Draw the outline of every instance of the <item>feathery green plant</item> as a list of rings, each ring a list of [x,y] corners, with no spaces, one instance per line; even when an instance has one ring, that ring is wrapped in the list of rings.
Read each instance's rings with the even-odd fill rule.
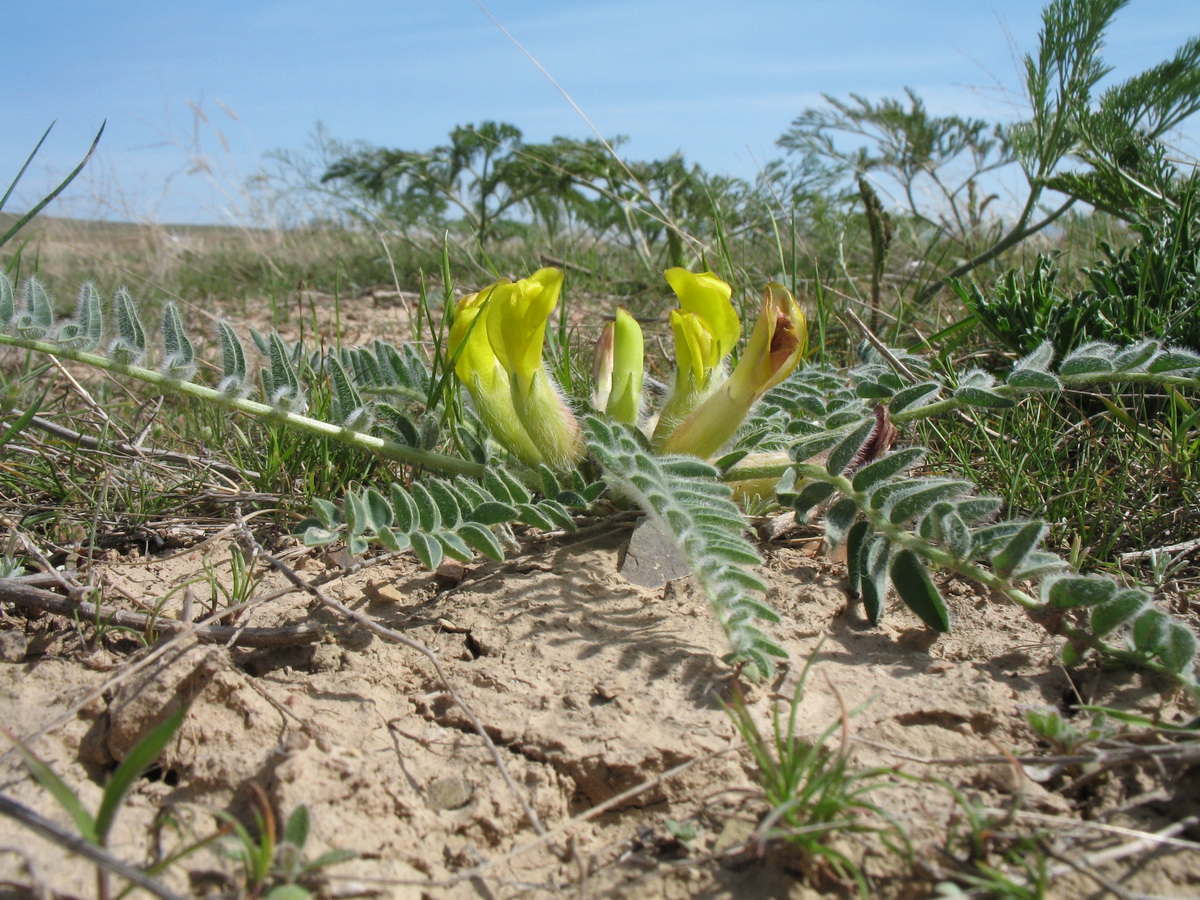
[[[59,323],[44,287],[31,278],[18,300],[7,277],[0,276],[0,344],[85,364],[301,432],[331,437],[407,467],[386,491],[370,486],[348,491],[339,507],[331,498],[313,497],[314,514],[300,529],[310,546],[345,539],[353,555],[374,546],[411,551],[431,569],[447,556],[466,561],[477,552],[501,559],[513,524],[566,531],[604,495],[639,505],[672,535],[694,572],[732,646],[729,659],[757,678],[770,673],[769,657],[784,653],[760,626],[776,618],[762,598],[764,584],[747,569],[760,560],[745,534],[745,519],[729,498],[754,481],[801,514],[823,503],[827,541],[848,547],[851,583],[873,622],[881,617],[889,587],[933,630],[949,630],[949,615],[928,569],[932,566],[967,576],[1006,595],[1067,641],[1068,660],[1091,651],[1163,672],[1194,687],[1195,635],[1153,605],[1148,595],[1101,577],[1068,574],[1064,561],[1039,549],[1047,528],[1039,521],[991,521],[1001,502],[974,494],[970,481],[909,474],[925,453],[915,446],[885,455],[894,427],[962,410],[1012,407],[1020,396],[1097,384],[1134,383],[1194,387],[1200,384],[1200,355],[1147,340],[1123,349],[1103,342],[1081,346],[1052,369],[1053,350],[1047,343],[1017,364],[1002,383],[982,369],[941,377],[918,355],[874,352],[849,373],[807,368],[782,381],[803,353],[804,319],[782,287],[768,286],[759,319],[732,375],[721,364],[736,338],[727,286],[711,276],[671,276],[685,308],[673,314],[685,396],[665,424],[628,399],[627,384],[638,383],[628,347],[609,346],[617,363],[599,373],[612,381],[601,406],[631,422],[625,425],[592,415],[580,427],[540,359],[545,322],[556,302],[561,275],[538,274],[539,278],[497,285],[462,300],[438,369],[469,386],[476,403],[452,415],[430,365],[410,346],[374,345],[315,356],[272,335],[251,334],[259,368],[230,324],[218,324],[221,361],[214,388],[192,380],[199,367],[185,324],[174,306],[165,308],[157,362],[150,368],[150,338],[131,295],[117,291],[107,356],[94,351],[105,339],[104,310],[96,290],[84,286],[73,318]],[[1127,628],[1124,646],[1105,639]],[[1043,583],[1037,596],[1024,586],[1033,579]],[[617,341],[641,340],[628,328]]]

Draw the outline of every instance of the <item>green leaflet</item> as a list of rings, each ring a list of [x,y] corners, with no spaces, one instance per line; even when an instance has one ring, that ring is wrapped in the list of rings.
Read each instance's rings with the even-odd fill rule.
[[[1069,608],[1077,606],[1097,606],[1114,598],[1117,592],[1117,584],[1109,578],[1098,576],[1067,576],[1044,583],[1044,592],[1045,600],[1049,605],[1059,608]]]
[[[474,522],[466,522],[457,528],[457,534],[472,548],[497,561],[503,561],[505,557],[504,551],[499,541],[493,533],[482,525]]]
[[[860,589],[867,618],[872,625],[878,625],[882,618],[888,590],[888,563],[891,551],[891,545],[887,538],[876,536],[869,540],[860,553],[862,561],[860,580]]]
[[[16,315],[15,297],[12,283],[5,272],[0,269],[0,329],[7,331],[11,327]]]
[[[1149,596],[1142,591],[1129,589],[1120,591],[1112,598],[1095,606],[1091,613],[1091,627],[1097,637],[1103,637],[1135,617],[1146,607],[1150,600]]]
[[[125,365],[137,365],[146,354],[146,341],[145,332],[136,305],[128,292],[123,288],[119,288],[114,297],[115,315],[117,327],[117,335],[110,348],[110,353],[114,360]]]
[[[410,536],[413,551],[424,566],[431,571],[436,570],[441,563],[444,556],[443,546],[437,539],[422,531],[415,531]]]
[[[891,522],[898,525],[922,516],[940,502],[953,499],[961,496],[972,488],[972,484],[968,482],[934,479],[925,479],[910,490],[898,496],[895,502],[884,508]]]
[[[918,409],[925,404],[926,400],[932,401],[940,392],[941,386],[938,382],[930,381],[911,386],[896,392],[889,403],[889,409],[893,414],[909,409]]]
[[[965,386],[957,389],[954,393],[954,397],[967,405],[991,409],[1001,409],[1015,406],[1015,401],[992,390],[969,386]]]
[[[1025,390],[1040,391],[1054,391],[1061,390],[1063,384],[1056,376],[1048,372],[1032,369],[1014,369],[1006,381],[1008,386]]]
[[[1192,664],[1196,656],[1198,643],[1196,635],[1187,627],[1179,622],[1170,622],[1166,641],[1158,653],[1159,657],[1166,668],[1171,672],[1176,674],[1185,672]]]
[[[874,419],[870,419],[857,426],[836,445],[831,449],[826,462],[826,470],[833,475],[841,474],[859,452],[870,436],[872,431],[876,424]]]
[[[804,517],[815,507],[821,504],[834,493],[834,487],[826,482],[815,481],[805,486],[801,491],[794,502],[793,507],[798,518]]]
[[[307,406],[307,401],[290,353],[277,333],[273,332],[266,341],[267,352],[269,360],[269,368],[264,374],[265,387],[268,403],[281,409],[292,411],[303,411]]]
[[[15,330],[22,337],[29,340],[39,340],[48,334],[54,322],[53,305],[43,285],[34,277],[30,277],[24,285],[22,309],[16,314]]]
[[[463,516],[458,500],[452,487],[442,479],[429,479],[428,484],[428,491],[438,509],[442,525],[447,528],[453,528],[462,520]]]
[[[186,332],[182,317],[174,301],[168,301],[164,308],[162,324],[162,334],[164,355],[160,369],[169,377],[187,381],[194,376],[196,368],[194,347]]]
[[[904,602],[927,626],[940,633],[947,633],[950,629],[949,615],[944,602],[925,565],[919,556],[912,550],[905,548],[897,552],[891,566],[891,578],[897,593]]]
[[[825,515],[825,536],[830,548],[835,549],[841,545],[858,515],[858,505],[852,498],[843,498],[832,505]]]
[[[86,282],[80,289],[74,321],[67,322],[62,325],[56,337],[56,341],[79,350],[90,351],[99,346],[103,339],[103,330],[104,322],[100,295],[92,282]],[[0,296],[0,306],[4,304]],[[0,295],[4,292],[0,288]],[[0,319],[4,314],[0,312]]]
[[[222,359],[222,376],[217,389],[223,393],[239,394],[247,380],[247,367],[245,353],[240,340],[230,325],[223,320],[218,322],[217,327]]]
[[[1148,367],[1148,372],[1155,374],[1165,374],[1183,371],[1200,369],[1200,354],[1178,348],[1172,348],[1156,358]]]
[[[920,447],[912,447],[889,454],[865,466],[854,475],[852,482],[854,490],[867,492],[912,466],[917,465],[924,456],[925,450]]]
[[[359,426],[368,416],[368,411],[352,379],[337,356],[331,355],[325,359],[332,389],[332,418],[345,429]]]
[[[414,482],[408,489],[417,509],[420,530],[431,532],[438,530],[442,525],[441,512],[429,489],[421,482]]]
[[[852,525],[847,535],[846,544],[848,580],[849,593],[854,597],[861,597],[862,581],[866,561],[864,554],[870,535],[870,523],[861,519]]]
[[[1023,524],[1001,550],[992,557],[992,564],[997,573],[1003,576],[1009,576],[1018,568],[1026,558],[1041,542],[1045,537],[1048,529],[1045,523],[1035,521]]]
[[[416,503],[410,494],[399,483],[393,482],[391,486],[390,492],[395,519],[398,528],[405,533],[409,533],[417,527],[419,519],[419,513]]]

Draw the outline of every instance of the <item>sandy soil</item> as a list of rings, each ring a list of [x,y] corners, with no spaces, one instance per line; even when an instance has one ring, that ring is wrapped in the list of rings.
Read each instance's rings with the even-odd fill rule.
[[[722,635],[687,579],[650,590],[630,584],[617,569],[629,528],[603,527],[555,541],[534,541],[513,560],[423,572],[403,559],[369,567],[326,583],[327,596],[436,653],[445,681],[424,654],[373,633],[298,592],[269,598],[285,582],[269,573],[239,624],[254,627],[319,622],[327,627],[320,643],[259,649],[227,648],[180,637],[143,648],[118,631],[97,643],[62,617],[7,614],[0,623],[13,637],[0,669],[2,721],[95,807],[106,775],[149,729],[184,702],[190,707],[180,735],[122,808],[109,846],[116,856],[141,865],[215,829],[214,808],[252,821],[256,784],[283,816],[304,803],[312,813],[311,857],[331,848],[353,849],[358,857],[324,869],[315,883],[326,896],[441,897],[589,896],[652,897],[811,897],[853,893],[831,869],[774,843],[757,852],[752,831],[765,812],[749,757],[720,702],[732,695]],[[1105,880],[1131,895],[1200,896],[1200,833],[1194,823],[1171,842],[1143,844],[1132,831],[1157,832],[1200,811],[1200,768],[1173,761],[1066,769],[1021,764],[1011,755],[1044,752],[1022,717],[1029,705],[1064,709],[1082,699],[1179,722],[1185,714],[1162,688],[1130,672],[1065,671],[1055,663],[1057,647],[1014,608],[955,581],[945,586],[956,628],[936,641],[904,608],[891,609],[881,629],[868,628],[846,598],[843,568],[798,542],[765,546],[769,599],[784,617],[774,634],[793,655],[773,683],[747,689],[747,702],[765,725],[776,698],[792,696],[801,664],[818,648],[797,731],[814,736],[846,713],[853,767],[887,766],[899,771],[873,798],[908,835],[914,858],[891,852],[871,833],[842,834],[831,841],[864,867],[877,897],[927,897],[963,856],[961,814],[941,778],[996,815],[986,846],[994,864],[1013,835],[1038,835],[1054,874],[1048,897],[1106,896]],[[0,896],[94,896],[94,867],[0,818]],[[108,591],[178,615],[184,585],[210,566],[227,573],[228,545],[218,541],[164,558],[118,559],[95,568]],[[185,896],[234,896],[238,867],[209,847],[168,868],[160,880]],[[0,760],[0,792],[67,827],[70,821],[10,750]],[[293,548],[288,563],[307,579],[333,572],[332,560]],[[671,835],[667,820],[689,823],[696,835],[684,844]],[[193,586],[199,616],[209,587]]]

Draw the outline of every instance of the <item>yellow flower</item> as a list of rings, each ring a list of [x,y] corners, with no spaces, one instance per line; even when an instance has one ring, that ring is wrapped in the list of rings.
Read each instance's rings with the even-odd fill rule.
[[[475,408],[488,431],[499,443],[528,465],[536,465],[544,460],[542,454],[534,445],[516,413],[508,375],[497,359],[487,338],[485,323],[480,317],[496,284],[477,293],[466,296],[457,303],[448,339],[448,349],[455,366],[455,374],[471,394]]]
[[[486,324],[489,341],[501,365],[511,374],[528,378],[541,366],[545,329],[549,317],[557,305],[563,282],[562,271],[552,268],[538,269],[531,277],[514,282],[503,280],[493,286]]]
[[[696,274],[681,268],[676,267],[666,270],[664,276],[676,294],[684,311],[692,313],[700,318],[711,336],[713,357],[708,364],[712,366],[729,354],[736,344],[741,332],[741,327],[736,311],[731,302],[732,288],[710,271]]]
[[[544,267],[529,277],[516,282],[502,281],[492,287],[484,322],[489,343],[497,361],[508,375],[512,401],[517,418],[535,447],[549,466],[560,471],[569,471],[581,461],[586,451],[582,434],[577,421],[560,394],[558,386],[542,362],[544,338],[548,318],[557,305],[563,281],[562,271]]]
[[[735,345],[741,332],[741,326],[730,298],[732,292],[729,285],[710,272],[695,274],[680,268],[667,269],[664,275],[679,299],[682,309],[671,310],[670,319],[675,342],[676,374],[672,390],[662,409],[653,437],[654,446],[662,446],[676,426],[710,393],[724,375],[723,362]]]
[[[597,344],[594,368],[594,385],[593,406],[618,421],[636,426],[642,409],[644,370],[644,342],[641,328],[636,319],[623,307],[617,307],[614,322],[607,323]]]
[[[765,392],[782,381],[797,367],[807,347],[807,326],[805,317],[790,293],[781,285],[771,282],[765,289],[761,311],[748,343],[732,375],[672,431],[661,447],[664,453],[685,453],[706,458],[717,452],[736,432],[745,417]]]

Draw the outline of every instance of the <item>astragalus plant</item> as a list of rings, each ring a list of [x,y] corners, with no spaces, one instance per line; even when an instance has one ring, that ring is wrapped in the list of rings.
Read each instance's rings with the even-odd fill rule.
[[[1101,576],[1080,576],[1043,548],[1045,523],[1003,518],[999,499],[977,495],[971,481],[914,472],[926,451],[907,444],[906,427],[919,420],[963,411],[1014,406],[1025,394],[1129,383],[1200,387],[1200,355],[1147,340],[1127,347],[1090,343],[1056,362],[1048,344],[1018,362],[1004,380],[980,370],[937,376],[925,359],[901,351],[873,350],[848,371],[801,365],[807,345],[806,319],[790,293],[778,283],[765,285],[749,337],[737,352],[742,331],[729,285],[710,272],[666,271],[680,305],[670,313],[676,371],[663,399],[651,401],[645,376],[645,345],[637,320],[619,308],[600,339],[589,398],[567,396],[547,366],[547,335],[563,286],[562,272],[547,268],[515,281],[503,279],[455,301],[450,295],[434,351],[376,340],[369,346],[318,353],[251,330],[249,346],[228,321],[217,324],[220,361],[214,375],[200,379],[194,344],[177,306],[165,306],[155,355],[136,303],[121,290],[107,309],[92,286],[82,287],[75,316],[60,322],[42,285],[30,279],[17,297],[7,277],[0,276],[0,344],[80,364],[252,416],[371,451],[401,470],[383,487],[366,484],[340,497],[312,497],[313,514],[299,529],[310,546],[342,541],[355,556],[375,547],[411,552],[430,569],[446,558],[506,557],[515,524],[548,531],[572,531],[579,517],[637,505],[674,539],[731,643],[727,659],[752,677],[765,677],[782,651],[764,629],[776,619],[754,567],[761,561],[736,498],[805,515],[820,510],[829,544],[847,546],[852,590],[873,622],[882,616],[890,589],[934,630],[947,631],[952,623],[930,569],[946,570],[975,579],[1018,603],[1051,632],[1065,636],[1068,660],[1096,653],[1150,667],[1194,688],[1196,637],[1154,604],[1151,595]]]

